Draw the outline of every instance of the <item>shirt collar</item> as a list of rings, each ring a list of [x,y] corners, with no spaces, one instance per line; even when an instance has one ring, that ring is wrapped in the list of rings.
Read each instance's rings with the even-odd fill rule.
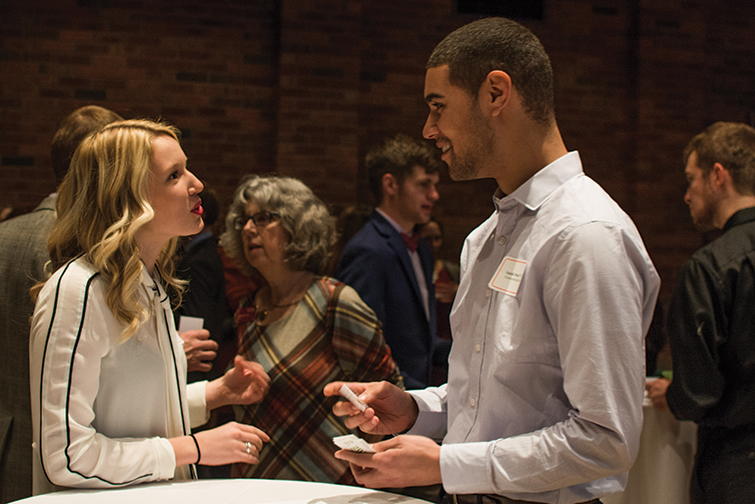
[[[722,232],[726,233],[725,232],[733,227],[753,221],[755,221],[755,207],[748,207],[740,210],[734,213],[727,221],[723,228]]]
[[[581,160],[577,151],[572,151],[563,156],[541,169],[510,194],[505,196],[499,187],[494,195],[493,200],[494,204],[499,211],[504,207],[517,202],[531,210],[536,210],[560,187],[570,179],[583,174]]]
[[[406,234],[410,236],[413,234],[413,228],[408,231],[404,230],[399,224],[390,217],[384,211],[377,207],[376,206],[375,210],[388,221],[391,225],[397,232]]]
[[[142,270],[142,282],[147,292],[162,303],[164,303],[168,298],[167,294],[163,288],[159,274],[156,265],[151,276],[150,275],[143,261],[141,262]]]

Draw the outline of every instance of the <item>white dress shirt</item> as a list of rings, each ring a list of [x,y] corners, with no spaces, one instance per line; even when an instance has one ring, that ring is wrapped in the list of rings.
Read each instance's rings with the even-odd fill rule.
[[[37,494],[56,490],[60,487],[107,488],[170,478],[187,479],[193,477],[190,465],[176,468],[174,452],[168,438],[189,434],[191,427],[206,422],[205,381],[186,386],[186,358],[175,328],[168,298],[160,284],[151,278],[143,266],[139,297],[150,316],[129,340],[121,342],[122,327],[106,304],[106,283],[93,266],[81,257],[57,270],[44,286],[37,301],[31,326],[30,361],[33,431],[34,478],[33,491]]]
[[[447,386],[413,392],[421,413],[411,432],[443,440],[440,459],[444,489],[451,494],[498,494],[514,499],[554,503],[580,502],[624,489],[627,473],[638,451],[645,379],[643,340],[651,320],[660,282],[639,234],[629,217],[594,181],[584,175],[578,154],[573,152],[548,165],[508,196],[493,198],[497,210],[466,238],[461,257],[461,281],[451,315],[453,338]],[[489,285],[496,274],[498,290]]]

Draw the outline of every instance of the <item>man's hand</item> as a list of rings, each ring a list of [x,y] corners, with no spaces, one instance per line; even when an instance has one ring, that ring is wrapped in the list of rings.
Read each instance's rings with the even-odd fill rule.
[[[404,431],[414,424],[418,415],[418,407],[412,396],[389,382],[382,382],[360,383],[353,382],[347,384],[362,403],[368,405],[367,409],[363,412],[346,400],[337,402],[333,407],[334,415],[347,417],[344,421],[345,426],[351,429],[358,428],[364,432],[374,434],[391,434]],[[339,396],[341,387],[345,382],[332,382],[325,386],[323,394],[327,397]]]
[[[183,342],[183,346],[186,356],[189,372],[196,371],[209,372],[212,367],[212,362],[215,358],[218,347],[218,343],[210,339],[210,334],[208,330],[204,329],[183,331],[179,335]]]
[[[335,453],[336,458],[349,462],[353,474],[359,484],[372,488],[399,488],[411,486],[424,486],[442,483],[439,459],[440,453],[440,446],[429,438],[418,436],[410,436],[402,435],[372,445],[378,453],[372,454],[360,453],[344,450],[340,450]]]
[[[260,402],[268,391],[270,379],[260,364],[255,362],[245,360],[242,356],[237,355],[234,360],[234,366],[221,377],[208,383],[206,390],[206,399],[208,411],[222,406],[238,404],[242,405]]]
[[[648,396],[651,400],[655,409],[669,410],[669,408],[666,399],[666,392],[671,382],[665,378],[659,378],[657,379],[646,383],[645,388]]]

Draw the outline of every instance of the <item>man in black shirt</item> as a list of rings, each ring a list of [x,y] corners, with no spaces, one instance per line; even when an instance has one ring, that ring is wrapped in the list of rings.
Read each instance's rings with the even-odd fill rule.
[[[702,230],[722,229],[722,236],[695,252],[681,270],[669,310],[667,324],[673,360],[673,378],[666,392],[667,405],[678,419],[695,421],[698,425],[698,447],[690,490],[692,503],[715,503],[751,502],[755,495],[755,129],[743,124],[718,122],[712,125],[692,139],[684,153],[686,164],[685,173],[689,186],[684,198],[689,207],[694,224]]]

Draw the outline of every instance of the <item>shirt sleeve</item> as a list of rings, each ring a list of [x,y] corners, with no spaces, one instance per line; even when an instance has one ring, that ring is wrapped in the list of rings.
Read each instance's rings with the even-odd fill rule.
[[[414,398],[419,410],[418,417],[414,424],[406,433],[409,435],[419,435],[431,438],[437,442],[441,442],[447,431],[447,425],[448,417],[447,413],[446,388],[446,384],[439,387],[431,387],[421,390],[415,390],[409,391],[410,395]]]
[[[652,313],[658,286],[657,274],[643,252],[644,248],[618,226],[594,221],[559,235],[547,258],[547,265],[542,272],[529,272],[544,275],[541,283],[544,320],[556,338],[563,383],[563,391],[570,407],[568,416],[557,423],[513,437],[486,441],[442,445],[440,457],[443,483],[447,492],[457,494],[476,493],[523,494],[553,491],[627,472],[637,454],[642,423],[642,402],[644,391],[644,368],[643,337]]]
[[[56,286],[46,286],[38,301],[32,324],[31,351],[32,386],[39,390],[38,426],[35,426],[38,452],[46,476],[55,485],[67,487],[94,488],[110,488],[145,482],[172,478],[175,470],[175,456],[169,441],[163,438],[110,438],[98,432],[92,424],[95,420],[93,408],[98,392],[101,361],[113,345],[119,344],[120,333],[112,334],[112,329],[105,320],[112,320],[105,301],[90,289],[88,282],[69,281],[64,275]]]
[[[187,393],[189,410],[190,426],[194,428],[201,426],[208,422],[210,418],[210,413],[207,408],[206,401],[206,392],[207,380],[194,382],[187,385]]]
[[[678,419],[700,421],[710,409],[718,404],[724,393],[725,379],[719,368],[719,347],[725,339],[724,332],[720,326],[722,321],[716,319],[716,314],[725,313],[720,287],[716,276],[695,259],[690,259],[680,271],[675,291],[670,304],[667,322],[670,347],[673,357],[673,379],[667,391],[667,401],[670,409]]]

